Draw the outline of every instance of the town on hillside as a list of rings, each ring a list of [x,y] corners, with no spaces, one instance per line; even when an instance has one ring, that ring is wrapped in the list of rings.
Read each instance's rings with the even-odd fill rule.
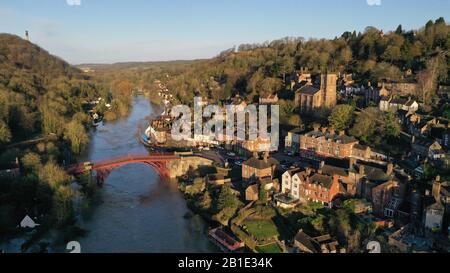
[[[220,227],[211,230],[210,235],[219,246],[226,251],[282,252],[321,253],[371,252],[366,246],[370,242],[377,241],[385,252],[427,252],[448,251],[450,246],[449,235],[450,182],[445,178],[449,165],[449,141],[450,125],[448,120],[434,113],[417,96],[418,83],[388,81],[360,84],[357,78],[350,74],[330,73],[313,74],[305,67],[285,78],[295,109],[308,121],[298,127],[283,125],[279,150],[270,150],[270,139],[258,138],[254,140],[212,141],[213,135],[197,135],[180,146],[205,153],[213,151],[224,159],[224,164],[189,172],[178,180],[194,211],[220,223]],[[163,114],[152,120],[142,139],[145,144],[155,149],[159,147],[176,149],[177,143],[171,140],[171,129],[174,118],[170,116],[170,106],[174,96],[158,79],[159,93],[167,106]],[[389,127],[397,133],[394,141],[382,141],[372,144],[368,141],[361,141],[342,124],[348,123],[352,116],[357,122]],[[276,93],[252,102],[237,94],[222,102],[221,105],[271,105],[280,102]],[[440,86],[436,99],[439,104],[447,103],[447,86]],[[204,97],[205,106],[216,100]],[[384,115],[393,120],[382,120]],[[212,199],[219,199],[214,206]],[[323,123],[323,115],[329,117]],[[411,70],[404,73],[411,76]],[[348,107],[350,114],[344,113]]]
[[[401,25],[389,31],[357,22],[369,12],[385,10],[388,1],[362,1],[361,8],[350,21],[356,27],[333,38],[314,38],[288,37],[268,42],[234,46],[213,56],[204,53],[227,39],[233,44],[240,29],[226,16],[214,16],[220,27],[203,19],[222,9],[211,4],[170,5],[158,10],[166,1],[152,1],[152,6],[129,11],[123,1],[110,1],[120,14],[94,12],[91,19],[103,20],[102,29],[82,14],[92,7],[90,1],[67,1],[67,9],[83,11],[67,17],[71,27],[62,34],[57,23],[66,15],[61,6],[31,6],[55,20],[43,23],[22,16],[36,12],[3,12],[3,5],[18,8],[14,3],[0,4],[0,26],[12,33],[18,29],[5,27],[4,20],[15,21],[21,27],[27,22],[36,27],[14,34],[0,33],[0,252],[43,253],[113,252],[252,253],[316,253],[448,253],[450,249],[450,56],[450,26],[440,14],[420,28],[407,30]],[[256,20],[239,34],[246,39],[277,29],[298,35],[299,31],[315,32],[316,28],[286,22],[284,17],[269,22],[278,25],[270,28]],[[299,8],[305,21],[326,22],[326,27],[317,25],[317,36],[337,30],[327,20],[328,13],[305,12],[304,5],[311,11],[329,8],[330,4],[315,6],[317,1],[302,1]],[[254,12],[271,1],[255,5],[242,1],[236,13],[248,9],[241,19],[264,15],[260,22],[269,23],[264,13]],[[232,132],[243,137],[216,137],[229,124]],[[186,112],[206,109],[214,106],[213,113],[189,116]],[[382,18],[390,26],[403,18],[386,14]],[[341,14],[350,1],[342,1],[330,13]],[[419,10],[410,19],[418,20],[430,15]],[[160,57],[172,61],[132,62]],[[188,133],[176,139],[177,127]],[[61,59],[58,54],[66,55],[74,65]],[[228,113],[229,109],[245,109],[240,113]],[[48,11],[63,10],[54,18]],[[260,129],[253,139],[250,128]],[[52,28],[38,31],[42,24]],[[82,36],[83,43],[71,43]],[[206,40],[211,44],[196,44]],[[163,22],[155,23],[163,15]]]

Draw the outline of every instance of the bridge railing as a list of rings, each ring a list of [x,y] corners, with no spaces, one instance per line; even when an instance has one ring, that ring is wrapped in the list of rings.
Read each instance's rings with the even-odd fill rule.
[[[179,156],[175,154],[161,153],[156,153],[158,154],[144,155],[130,155],[118,157],[101,161],[93,162],[94,167],[95,166],[104,165],[110,165],[115,164],[132,161],[146,161],[150,160],[159,161],[164,161],[177,159],[181,158]]]
[[[147,161],[166,161],[178,159],[180,158],[180,156],[172,153],[156,153],[149,155],[129,155],[117,157],[111,159],[107,159],[95,162],[89,162],[81,163],[71,166],[66,169],[68,173],[76,174],[81,173],[86,171],[86,163],[90,163],[90,166],[95,169],[100,167],[112,165],[119,164],[126,162]]]

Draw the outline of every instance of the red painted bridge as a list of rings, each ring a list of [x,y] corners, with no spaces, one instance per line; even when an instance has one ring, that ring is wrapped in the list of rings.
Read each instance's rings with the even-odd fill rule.
[[[167,166],[169,162],[180,159],[180,156],[175,154],[152,154],[150,155],[131,155],[95,162],[87,162],[78,164],[72,166],[67,169],[68,174],[73,175],[78,175],[92,172],[96,173],[97,182],[102,183],[106,180],[111,171],[122,166],[130,164],[140,163],[148,165],[155,169],[161,177],[168,178],[169,176],[169,170]]]

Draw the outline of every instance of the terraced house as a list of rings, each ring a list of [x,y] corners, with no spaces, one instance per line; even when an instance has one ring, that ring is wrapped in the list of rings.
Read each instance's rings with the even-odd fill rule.
[[[386,156],[373,150],[369,146],[360,145],[358,140],[352,137],[346,135],[344,131],[337,132],[333,129],[325,128],[327,127],[320,128],[320,126],[315,126],[313,131],[307,133],[300,136],[300,156],[309,159],[318,160],[329,157],[342,158],[348,158],[352,157],[358,159],[366,161],[374,161],[378,162],[386,160]]]
[[[281,193],[275,197],[280,206],[282,206],[286,199],[291,204],[293,199],[302,202],[316,202],[324,204],[330,204],[338,194],[343,193],[344,189],[340,183],[336,175],[331,176],[323,174],[320,171],[316,172],[309,168],[303,169],[299,168],[290,170],[284,173],[282,177],[282,186]]]

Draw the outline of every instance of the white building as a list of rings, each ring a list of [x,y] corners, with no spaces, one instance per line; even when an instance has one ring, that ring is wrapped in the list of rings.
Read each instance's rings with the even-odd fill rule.
[[[418,111],[419,107],[419,105],[417,101],[413,99],[409,98],[398,98],[386,97],[382,97],[380,101],[380,110],[384,112],[403,110],[407,111],[414,112]]]
[[[302,181],[302,178],[305,173],[302,169],[298,168],[286,171],[282,176],[282,193],[286,194],[299,201],[300,197]]]
[[[32,219],[27,215],[28,216],[25,216],[23,220],[20,223],[20,227],[23,228],[34,228],[40,225],[34,222],[36,221],[32,221],[34,220]]]

